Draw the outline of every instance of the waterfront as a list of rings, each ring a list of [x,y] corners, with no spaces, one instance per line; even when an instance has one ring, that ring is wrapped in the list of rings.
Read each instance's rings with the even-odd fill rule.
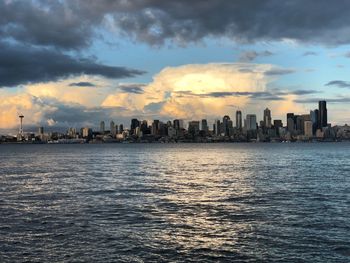
[[[350,143],[243,144],[137,144],[69,145],[0,145],[1,169],[0,192],[0,262],[40,261],[53,262],[61,261],[108,262],[193,261],[210,262],[214,261],[243,262],[346,262],[350,260]]]

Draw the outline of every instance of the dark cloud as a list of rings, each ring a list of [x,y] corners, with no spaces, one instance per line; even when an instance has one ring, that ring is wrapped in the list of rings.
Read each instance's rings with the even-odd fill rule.
[[[346,81],[338,80],[333,80],[335,81],[331,81],[325,84],[325,86],[334,86],[340,88],[350,88],[350,82]]]
[[[127,78],[136,76],[145,73],[138,70],[112,66],[104,65],[96,62],[92,59],[88,58],[77,58],[49,48],[38,48],[19,45],[12,45],[5,42],[0,42],[0,87],[12,87],[17,85],[42,82],[54,81],[63,78],[85,74],[88,75],[99,75],[108,78]]]
[[[76,49],[89,45],[98,33],[98,29],[108,24],[113,25],[116,31],[140,41],[155,45],[160,45],[167,41],[183,44],[200,40],[209,37],[219,37],[224,36],[238,42],[271,41],[286,39],[292,39],[303,42],[331,45],[350,44],[350,35],[343,33],[348,31],[350,27],[350,17],[348,13],[350,2],[346,0],[339,0],[331,4],[328,0],[294,0],[290,1],[270,0],[237,0],[233,1],[221,0],[179,0],[175,1],[153,0],[122,1],[100,0],[63,0],[59,1],[43,0],[32,0],[22,1],[0,1],[0,37],[9,38],[22,42],[45,46],[52,46],[65,49]]]
[[[293,101],[296,103],[306,104],[311,103],[319,103],[317,102],[325,99],[323,98],[308,98],[304,99],[297,99]],[[349,103],[350,101],[350,97],[342,97],[338,98],[327,98],[327,103]]]
[[[241,53],[239,57],[239,61],[242,62],[250,62],[254,60],[259,57],[265,57],[272,56],[273,54],[273,53],[267,50],[261,52],[251,51],[246,51]]]
[[[317,56],[318,54],[318,53],[311,51],[307,51],[303,53],[303,56]]]
[[[96,85],[90,82],[78,82],[76,83],[70,83],[69,86],[85,87],[95,87]]]
[[[194,93],[190,91],[177,91],[176,93],[180,96],[193,96],[206,98],[207,97],[221,98],[224,97],[239,97],[243,96],[244,97],[248,97],[252,99],[263,100],[285,100],[284,96],[293,95],[308,95],[317,93],[321,93],[319,91],[313,90],[298,90],[290,91],[272,90],[274,91],[252,92],[242,92],[238,91],[228,92],[213,92],[198,94]]]
[[[162,108],[166,102],[165,101],[161,101],[163,102],[149,103],[149,104],[144,106],[144,110],[147,112],[153,112],[158,113]]]
[[[140,84],[134,83],[136,84],[130,83],[126,84],[120,84],[117,88],[123,92],[128,93],[138,94],[142,94],[144,93],[143,86],[144,88],[145,84]]]
[[[270,76],[276,76],[290,74],[295,73],[295,70],[291,69],[286,69],[280,68],[282,69],[276,68],[274,69],[272,69],[265,72],[265,75]]]
[[[99,17],[93,17],[87,19],[77,13],[77,1],[67,1],[33,0],[21,1],[15,0],[13,1],[0,1],[0,35],[3,39],[6,38],[14,39],[20,42],[44,46],[52,46],[65,49],[76,49],[90,44],[94,26],[102,21],[95,20]]]

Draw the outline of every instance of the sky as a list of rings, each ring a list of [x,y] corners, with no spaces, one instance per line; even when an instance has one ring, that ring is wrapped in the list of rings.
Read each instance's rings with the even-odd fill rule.
[[[0,132],[17,132],[19,123],[18,115],[23,113],[25,130],[36,130],[38,126],[43,126],[48,130],[63,130],[72,127],[98,127],[100,121],[129,124],[131,118],[150,120],[159,119],[164,121],[180,118],[186,120],[208,119],[209,123],[228,114],[234,121],[235,112],[238,108],[245,114],[254,113],[260,120],[266,107],[271,109],[273,119],[281,119],[285,122],[286,112],[304,114],[317,107],[318,100],[328,100],[329,121],[334,125],[350,123],[350,17],[348,13],[350,2],[346,0],[329,1],[325,0],[292,0],[288,1],[272,0],[179,0],[175,1],[153,0],[56,0],[0,0]]]

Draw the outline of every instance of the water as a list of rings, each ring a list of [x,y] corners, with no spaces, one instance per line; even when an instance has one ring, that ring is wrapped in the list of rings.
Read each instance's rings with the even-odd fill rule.
[[[169,145],[153,144],[69,145],[0,145],[0,262],[226,262],[350,262],[350,143],[343,143],[299,144],[189,144]]]

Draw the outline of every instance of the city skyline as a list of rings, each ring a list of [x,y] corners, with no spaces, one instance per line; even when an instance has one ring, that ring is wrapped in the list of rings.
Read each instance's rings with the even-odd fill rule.
[[[205,118],[212,121],[229,113],[233,115],[238,108],[260,115],[266,104],[277,119],[282,119],[286,111],[300,114],[307,111],[314,102],[327,99],[330,110],[329,118],[333,124],[350,123],[350,109],[346,105],[350,102],[348,70],[350,65],[350,39],[345,33],[349,27],[347,14],[348,2],[326,8],[328,1],[310,1],[307,5],[301,1],[295,1],[291,4],[271,0],[229,3],[225,1],[207,1],[205,6],[199,0],[190,5],[185,1],[177,1],[177,5],[156,1],[140,1],[136,3],[124,1],[56,1],[4,1],[0,3],[0,11],[3,18],[0,22],[0,76],[0,131],[4,133],[18,129],[18,113],[24,114],[26,123],[60,130],[72,126],[92,126],[101,119],[117,119],[125,123],[132,117],[150,120],[157,118],[164,120],[178,118],[188,120]],[[274,14],[284,14],[277,18]]]
[[[140,142],[245,142],[257,141],[259,142],[312,141],[341,141],[350,139],[350,127],[346,124],[342,126],[333,126],[328,121],[327,101],[319,101],[317,108],[309,111],[309,113],[297,114],[290,112],[286,113],[285,120],[278,119],[274,119],[270,108],[265,108],[263,112],[263,118],[259,120],[256,114],[247,113],[244,118],[241,110],[237,110],[234,119],[227,115],[215,120],[211,126],[207,119],[185,121],[181,119],[176,119],[164,121],[157,119],[151,121],[134,118],[130,120],[129,125],[122,123],[117,123],[112,120],[108,124],[103,120],[100,121],[99,128],[89,127],[69,127],[64,132],[54,131],[44,132],[44,127],[40,126],[37,133],[28,131],[24,133],[23,123],[24,115],[20,114],[18,117],[20,121],[19,129],[17,135],[13,136],[9,135],[5,136],[1,136],[0,142],[7,143],[15,142],[42,143],[65,143]]]
[[[239,108],[231,114],[225,114],[224,117],[227,116],[229,120],[233,121],[232,125],[237,128],[241,128],[245,127],[245,120],[251,116],[254,116],[256,124],[259,120],[263,121],[267,127],[271,127],[274,121],[281,121],[286,128],[288,125],[288,115],[292,113],[285,113],[284,117],[280,119],[274,116],[268,106],[265,108],[259,113],[250,112],[246,112]],[[133,130],[133,125],[132,121],[137,120],[140,122],[145,121],[151,123],[155,120],[160,121],[165,123],[169,121],[178,120],[182,121],[182,126],[185,127],[184,123],[188,125],[192,121],[201,121],[205,120],[208,127],[216,124],[217,120],[221,120],[222,116],[214,119],[208,119],[204,118],[200,119],[183,119],[179,118],[169,119],[160,118],[150,119],[142,119],[142,117],[133,116],[126,122],[118,122],[118,119],[112,119],[108,120],[102,119],[99,122],[89,126],[84,126],[92,129],[96,131],[100,130],[106,130],[106,127],[111,127],[107,130],[112,130],[112,123],[117,125],[121,125],[127,129]],[[332,122],[328,122],[328,117],[329,111],[327,111],[327,101],[319,101],[318,109],[315,109],[315,113],[320,116],[313,116],[312,117],[313,111],[310,107],[310,120],[316,123],[321,118],[323,123],[323,127],[328,125],[332,125]],[[21,112],[17,114],[18,120],[18,127],[11,132],[7,134],[17,134],[23,132],[23,123],[24,116]],[[27,128],[27,132],[32,132],[36,131],[38,127],[46,127],[42,125],[26,125],[24,124]],[[69,127],[64,127],[60,129],[56,130],[53,129],[49,131],[57,131],[62,132],[72,128],[77,129],[83,127],[71,126]],[[292,114],[296,116],[308,114],[308,113],[300,113],[293,112]],[[318,114],[322,106],[325,109],[325,113],[322,113]],[[348,123],[344,123],[342,124],[335,124],[338,125],[348,125]],[[323,117],[319,117],[323,114],[325,114],[325,121]],[[130,123],[130,119],[131,121],[131,126]],[[114,122],[117,121],[117,124]]]

